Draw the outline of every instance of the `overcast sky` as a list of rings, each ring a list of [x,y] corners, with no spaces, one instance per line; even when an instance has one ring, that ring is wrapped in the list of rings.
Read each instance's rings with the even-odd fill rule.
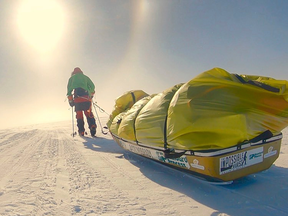
[[[80,67],[96,84],[96,102],[109,114],[113,109],[115,99],[127,91],[140,88],[149,94],[161,92],[176,84],[188,81],[200,73],[215,67],[220,67],[232,73],[267,76],[279,79],[287,79],[288,57],[288,1],[284,0],[205,0],[68,0],[1,0],[0,27],[0,95],[1,99],[0,128],[6,128],[14,126],[71,119],[71,110],[66,100],[66,89],[68,80],[74,67]]]

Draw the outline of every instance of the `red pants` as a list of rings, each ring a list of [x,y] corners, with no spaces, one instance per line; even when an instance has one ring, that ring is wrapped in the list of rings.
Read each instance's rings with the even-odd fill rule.
[[[96,127],[97,127],[93,113],[91,109],[92,109],[91,104],[90,107],[86,110],[77,110],[76,113],[77,125],[79,133],[82,132],[84,133],[85,129],[84,126],[83,111],[85,115],[89,126],[90,131],[92,136],[94,136],[96,132]],[[75,104],[75,109],[77,105],[78,104]]]
[[[93,118],[94,116],[91,110],[91,107],[87,110],[81,111],[83,110],[76,111],[76,119],[83,119],[83,111],[84,113],[88,120],[88,118]]]

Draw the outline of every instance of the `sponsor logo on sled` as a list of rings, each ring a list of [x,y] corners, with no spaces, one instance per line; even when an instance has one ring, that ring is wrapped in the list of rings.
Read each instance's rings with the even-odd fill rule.
[[[220,158],[220,175],[237,170],[250,166],[255,164],[260,163],[263,161],[263,147],[259,147],[259,148],[254,149],[235,154]]]
[[[268,153],[264,154],[264,158],[267,158],[273,156],[277,154],[277,150],[273,150],[273,146],[270,146],[268,150]]]
[[[147,149],[142,147],[133,145],[134,144],[129,144],[127,149],[130,150],[130,151],[135,153],[149,158],[153,158],[151,153],[150,150]]]
[[[157,151],[156,153],[157,155],[157,159],[162,162],[171,164],[190,169],[190,166],[186,157],[187,156],[182,156],[179,158],[172,159],[170,158],[165,158],[164,153],[162,152]]]
[[[193,163],[190,164],[192,167],[198,169],[203,170],[206,168],[204,166],[200,165],[199,166],[199,162],[196,158],[195,160],[194,158]]]

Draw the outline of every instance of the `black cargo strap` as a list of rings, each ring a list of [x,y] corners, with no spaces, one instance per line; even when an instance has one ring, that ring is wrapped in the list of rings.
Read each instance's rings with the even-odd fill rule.
[[[164,153],[165,158],[166,158],[172,159],[179,158],[186,153],[186,150],[182,152],[178,152],[178,153],[173,151],[169,149],[167,149],[163,151]]]
[[[164,140],[164,149],[167,149],[167,115],[166,115],[164,123],[164,129],[163,133],[164,137],[163,136]]]
[[[269,138],[273,137],[273,135],[271,131],[269,130],[267,130],[261,134],[250,140],[249,141],[253,143],[256,142],[260,141],[261,140],[269,139]]]
[[[271,131],[270,130],[266,130],[266,131],[255,137],[250,140],[243,143],[238,144],[237,147],[238,150],[242,148],[241,147],[242,145],[248,143],[246,142],[250,143],[254,143],[258,142],[262,140],[265,142],[265,140],[270,138],[274,136],[273,135]]]
[[[136,103],[136,99],[134,93],[132,91],[131,93],[133,101],[133,105],[134,104]]]
[[[167,146],[168,146],[167,139],[167,118],[168,116],[166,115],[164,123],[164,129],[163,133],[164,143],[164,148],[165,150],[163,151],[165,158],[173,159],[178,158],[185,154],[186,152],[186,150],[185,150],[182,152],[178,152],[178,153],[171,149],[168,149]]]
[[[241,83],[246,84],[250,84],[261,88],[271,92],[278,93],[280,92],[280,89],[277,88],[263,83],[261,82],[251,80],[245,81],[240,75],[236,74],[234,74],[239,80]]]

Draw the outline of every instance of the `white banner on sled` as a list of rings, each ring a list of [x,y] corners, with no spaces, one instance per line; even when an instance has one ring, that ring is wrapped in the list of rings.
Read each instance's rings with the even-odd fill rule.
[[[220,175],[237,170],[256,164],[263,162],[263,147],[260,147],[258,148],[242,152],[232,155],[227,156],[220,158]]]

